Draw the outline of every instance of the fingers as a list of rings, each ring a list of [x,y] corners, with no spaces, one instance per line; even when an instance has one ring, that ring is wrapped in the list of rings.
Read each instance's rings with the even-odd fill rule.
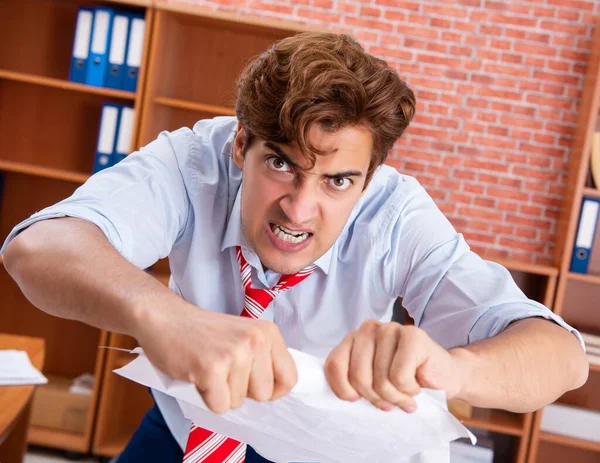
[[[350,334],[330,353],[325,364],[326,377],[334,393],[343,400],[355,400],[359,397],[363,397],[380,409],[388,411],[395,405],[410,413],[416,410],[417,404],[413,397],[421,392],[416,377],[416,373],[421,357],[418,340],[411,329],[395,323],[384,324],[372,320],[364,323],[357,331]]]
[[[276,334],[271,337],[272,341],[271,357],[272,361],[273,381],[274,379],[273,393],[269,400],[276,400],[289,393],[298,381],[298,374],[295,363],[284,342],[278,328],[273,324],[271,328]]]
[[[410,413],[416,410],[416,402],[412,397],[420,393],[420,388],[415,379],[416,365],[414,352],[406,344],[406,337],[402,326],[394,323],[390,323],[382,326],[377,335],[377,344],[373,368],[374,373],[373,384],[374,390],[382,399],[395,405]],[[402,371],[393,370],[391,366],[401,366]]]
[[[230,408],[234,409],[240,407],[243,403],[248,393],[250,376],[253,364],[250,352],[246,349],[242,349],[238,348],[236,353],[233,356],[233,360],[229,370],[229,374],[228,383],[230,391]]]
[[[274,382],[273,367],[270,352],[265,350],[260,350],[255,356],[250,375],[248,390],[247,396],[257,401],[262,402],[269,400],[273,396],[274,388]]]
[[[351,385],[360,395],[368,400],[375,406],[384,410],[391,410],[393,407],[391,403],[385,401],[377,394],[373,388],[373,369],[376,347],[377,334],[380,327],[379,322],[372,322],[364,323],[354,336],[354,340],[350,357],[350,362],[348,378]]]
[[[231,399],[230,390],[228,382],[228,365],[221,363],[212,365],[203,379],[196,386],[206,405],[210,410],[216,413],[223,413],[227,411],[231,408]]]
[[[336,396],[343,400],[354,401],[360,398],[359,394],[349,381],[349,372],[350,360],[354,339],[354,333],[351,333],[330,353],[325,363],[325,374],[328,382],[332,390]]]

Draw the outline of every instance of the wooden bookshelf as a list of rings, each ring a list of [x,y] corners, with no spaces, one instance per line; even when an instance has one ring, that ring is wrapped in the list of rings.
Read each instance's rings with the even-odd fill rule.
[[[96,87],[54,78],[44,77],[23,73],[0,70],[0,79],[11,81],[20,82],[59,89],[86,93],[108,97],[131,100],[135,99],[135,93],[107,88]]]
[[[90,175],[62,169],[56,169],[38,166],[34,164],[26,164],[17,162],[0,160],[0,171],[12,172],[36,176],[44,178],[67,181],[67,182],[83,184],[90,176]]]
[[[595,442],[571,437],[554,434],[553,433],[541,432],[539,437],[541,441],[556,443],[562,445],[579,448],[596,452],[600,452],[600,443]]]
[[[146,11],[146,19],[151,26],[153,10],[143,8],[151,5],[151,1],[45,0],[1,0],[0,5],[0,138],[0,170],[3,180],[0,214],[0,236],[3,241],[14,226],[32,214],[71,195],[78,186],[86,181],[92,173],[102,105],[109,102],[141,106],[145,80],[141,75],[136,93],[86,85],[69,81],[71,54],[78,7],[108,4],[138,12]],[[97,347],[108,343],[110,334],[78,322],[50,316],[36,308],[26,299],[4,268],[0,265],[0,290],[2,297],[0,324],[4,332],[42,337],[46,342],[46,360],[43,371],[49,375],[73,379],[83,373],[92,373],[96,380],[82,433],[31,425],[28,434],[28,443],[86,454],[91,450],[104,371],[106,351]],[[151,28],[147,27],[146,46]]]
[[[500,410],[473,408],[472,416],[468,418],[455,415],[463,424],[469,428],[485,430],[518,437],[522,437],[527,432],[525,422],[526,414],[522,414],[512,413]]]
[[[235,116],[235,110],[232,108],[196,103],[169,98],[157,97],[153,99],[153,103],[164,106],[198,112],[211,113],[216,115],[231,116]]]
[[[600,275],[579,274],[570,271],[571,261],[583,196],[600,198],[600,191],[590,184],[590,153],[593,134],[598,128],[598,112],[600,108],[600,23],[596,23],[592,48],[588,63],[578,115],[577,125],[570,155],[564,196],[558,223],[555,263],[559,271],[553,310],[568,323],[582,331],[600,331],[600,314],[597,309],[597,301],[600,296]],[[575,461],[584,463],[600,461],[600,444],[545,432],[540,429],[543,410],[539,410],[535,414],[532,426],[531,444],[528,457],[528,463],[551,463],[567,461]],[[588,382],[581,388],[567,393],[556,401],[562,404],[569,404],[600,411],[600,402],[597,391],[600,386],[600,367],[591,366]]]

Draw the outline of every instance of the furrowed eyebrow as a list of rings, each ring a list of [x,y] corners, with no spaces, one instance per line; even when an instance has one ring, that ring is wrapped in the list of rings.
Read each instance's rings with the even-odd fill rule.
[[[273,151],[285,162],[293,169],[298,171],[302,170],[299,165],[292,160],[279,146],[271,142],[267,141],[264,146]],[[360,177],[364,176],[363,172],[356,170],[343,171],[343,172],[327,174],[323,174],[324,177],[332,179],[355,177]]]
[[[268,142],[265,142],[265,146],[273,151],[284,161],[292,168],[296,170],[301,170],[299,166],[278,146],[271,142],[266,141]]]
[[[342,178],[356,177],[360,177],[363,176],[363,173],[359,171],[355,170],[349,170],[351,171],[346,171],[338,173],[332,174],[325,174],[325,177],[333,179]]]

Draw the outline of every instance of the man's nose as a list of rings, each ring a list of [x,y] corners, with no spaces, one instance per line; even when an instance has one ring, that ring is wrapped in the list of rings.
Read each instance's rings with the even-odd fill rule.
[[[318,214],[318,203],[314,187],[304,183],[295,187],[293,191],[281,200],[280,205],[283,211],[291,222],[289,225],[296,225],[300,226],[305,223],[312,221]]]

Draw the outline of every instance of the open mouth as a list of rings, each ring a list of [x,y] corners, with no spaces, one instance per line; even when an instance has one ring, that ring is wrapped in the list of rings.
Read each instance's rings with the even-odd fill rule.
[[[309,238],[313,233],[302,231],[297,231],[288,229],[280,225],[273,223],[269,223],[270,227],[274,235],[283,241],[293,244],[298,244],[303,242]]]

